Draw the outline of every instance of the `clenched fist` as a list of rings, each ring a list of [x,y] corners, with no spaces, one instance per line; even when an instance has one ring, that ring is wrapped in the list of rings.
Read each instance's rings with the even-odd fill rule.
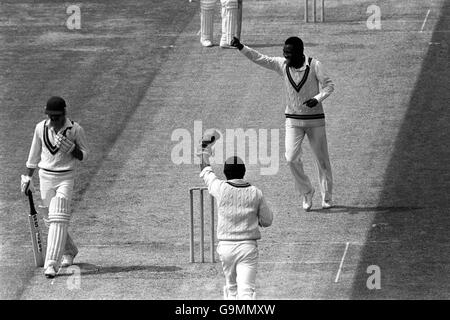
[[[21,175],[21,191],[24,195],[28,195],[28,193],[29,191],[34,192],[34,187],[32,179],[33,178],[27,175]]]
[[[314,98],[310,99],[304,102],[303,104],[310,108],[311,108],[315,107],[318,103],[318,100]]]

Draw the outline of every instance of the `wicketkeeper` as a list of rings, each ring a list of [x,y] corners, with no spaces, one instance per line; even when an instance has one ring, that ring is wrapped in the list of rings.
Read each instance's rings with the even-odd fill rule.
[[[227,180],[220,180],[214,173],[209,163],[209,158],[211,154],[211,146],[219,137],[217,131],[208,132],[204,135],[198,154],[201,158],[201,171],[200,175],[204,180],[209,192],[216,200],[218,207],[218,214],[217,237],[219,241],[217,248],[225,276],[224,299],[255,299],[257,266],[258,262],[258,249],[257,242],[261,237],[259,227],[269,227],[272,223],[273,215],[266,202],[261,191],[244,180],[246,168],[241,159],[235,156],[227,159],[224,168],[224,173]]]
[[[234,36],[240,38],[241,34],[242,18],[242,0],[220,0],[221,4],[222,26],[222,34],[220,42],[220,46],[223,48],[232,48],[231,43]],[[214,9],[217,0],[200,0],[201,12],[201,44],[206,47],[211,47],[213,44],[213,31]]]
[[[315,191],[308,176],[305,174],[301,159],[303,138],[307,136],[315,158],[315,164],[318,175],[322,197],[322,208],[327,209],[332,207],[332,188],[333,182],[331,165],[329,158],[325,124],[325,115],[322,103],[334,90],[334,84],[325,71],[320,61],[304,54],[304,48],[303,41],[297,37],[290,37],[285,42],[283,49],[283,57],[272,57],[262,54],[251,48],[240,43],[238,38],[233,38],[232,45],[238,48],[243,55],[256,64],[276,72],[281,76],[285,89],[285,108],[286,126],[285,145],[286,151],[285,156],[294,177],[296,189],[303,198],[303,209],[308,212],[312,206],[312,201]]]
[[[66,117],[66,102],[60,97],[50,97],[45,108],[48,119],[41,121],[36,125],[27,163],[27,174],[21,176],[21,191],[26,195],[29,190],[34,190],[32,177],[35,169],[39,167],[40,190],[42,201],[45,208],[44,217],[45,224],[49,229],[48,233],[47,248],[44,267],[44,273],[47,278],[54,278],[60,267],[67,267],[73,264],[73,260],[78,253],[77,248],[68,232],[68,228],[71,217],[70,204],[73,192],[75,173],[77,162],[86,159],[88,152],[84,130],[79,124]]]

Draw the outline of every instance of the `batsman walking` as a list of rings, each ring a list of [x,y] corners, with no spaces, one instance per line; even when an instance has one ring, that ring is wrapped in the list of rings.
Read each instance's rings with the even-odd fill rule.
[[[78,161],[85,160],[88,153],[84,129],[77,123],[66,117],[66,102],[60,97],[52,97],[48,100],[45,110],[48,118],[40,122],[36,125],[28,159],[26,163],[27,173],[21,176],[21,191],[27,196],[29,190],[34,191],[32,178],[35,170],[39,168],[40,191],[43,205],[45,209],[44,216],[44,222],[49,229],[44,267],[44,273],[47,278],[54,278],[60,267],[67,267],[73,264],[73,260],[78,253],[77,248],[68,232],[68,228],[71,217],[70,207],[73,191],[76,165]]]
[[[334,85],[330,77],[326,74],[322,65],[318,60],[305,55],[303,41],[297,37],[291,37],[286,40],[283,50],[284,57],[271,57],[262,54],[251,48],[240,43],[239,39],[234,37],[232,43],[248,59],[261,66],[277,72],[283,79],[285,90],[285,100],[286,104],[285,113],[286,121],[285,156],[295,180],[296,189],[303,198],[303,209],[309,211],[312,206],[312,201],[315,191],[308,176],[305,174],[301,159],[303,138],[307,136],[315,158],[315,166],[318,174],[322,199],[322,209],[332,208],[332,189],[333,183],[331,166],[329,158],[325,126],[325,116],[322,103],[334,90]]]

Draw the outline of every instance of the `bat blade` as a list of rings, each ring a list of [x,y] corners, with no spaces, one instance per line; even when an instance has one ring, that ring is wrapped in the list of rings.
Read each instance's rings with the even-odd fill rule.
[[[35,208],[31,191],[29,191],[28,196],[30,207],[30,212],[28,218],[29,218],[30,230],[31,237],[34,256],[35,263],[36,267],[44,267],[43,251],[42,238],[38,220],[37,212]]]

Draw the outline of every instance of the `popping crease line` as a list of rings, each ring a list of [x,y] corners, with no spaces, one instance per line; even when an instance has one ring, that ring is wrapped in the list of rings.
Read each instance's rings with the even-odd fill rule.
[[[349,242],[347,242],[346,245],[341,261],[339,267],[336,277],[334,282],[337,283],[339,279],[340,274],[342,269],[345,258],[349,247]]]

